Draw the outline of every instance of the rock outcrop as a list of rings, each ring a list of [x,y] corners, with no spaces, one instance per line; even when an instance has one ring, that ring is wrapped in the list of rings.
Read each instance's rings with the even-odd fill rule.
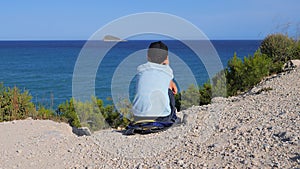
[[[117,37],[110,35],[106,35],[105,37],[104,35],[103,41],[110,42],[121,42],[126,40],[123,40]]]

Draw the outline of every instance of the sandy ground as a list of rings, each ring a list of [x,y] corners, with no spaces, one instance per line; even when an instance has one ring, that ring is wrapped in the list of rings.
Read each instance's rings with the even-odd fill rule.
[[[226,98],[215,98],[212,104],[204,106],[196,106],[181,112],[188,115],[187,124],[154,134],[144,135],[125,136],[114,130],[99,131],[90,136],[79,137],[73,134],[71,127],[64,123],[58,123],[47,120],[24,120],[0,123],[0,168],[75,168],[300,168],[300,79],[300,69],[297,69],[268,78],[247,93],[236,97]],[[266,91],[261,90],[267,88],[273,89]]]

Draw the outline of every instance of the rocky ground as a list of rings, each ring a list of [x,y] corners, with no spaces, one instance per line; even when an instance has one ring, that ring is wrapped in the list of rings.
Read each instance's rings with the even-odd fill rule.
[[[0,123],[0,168],[124,168],[300,168],[300,79],[300,69],[296,69],[266,79],[250,91],[240,96],[228,98],[215,98],[212,104],[205,106],[196,106],[179,113],[187,115],[187,124],[169,129],[163,132],[147,135],[124,136],[120,132],[112,130],[99,131],[90,136],[78,137],[72,133],[72,129],[67,124],[54,122],[46,120],[26,120]]]

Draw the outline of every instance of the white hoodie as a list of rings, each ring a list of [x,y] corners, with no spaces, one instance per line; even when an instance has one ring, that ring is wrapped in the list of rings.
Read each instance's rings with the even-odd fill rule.
[[[169,102],[168,90],[170,82],[173,78],[173,72],[169,65],[155,64],[157,63],[148,62],[139,66],[137,69],[138,74],[137,75],[137,79],[136,94],[133,103],[133,112],[134,116],[145,117],[161,117],[170,115],[171,111],[170,107]]]

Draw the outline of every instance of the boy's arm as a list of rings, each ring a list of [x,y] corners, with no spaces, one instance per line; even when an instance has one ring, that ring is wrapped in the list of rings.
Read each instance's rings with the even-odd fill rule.
[[[177,94],[178,90],[176,84],[172,79],[170,82],[170,86],[169,87],[173,92],[173,94]]]

